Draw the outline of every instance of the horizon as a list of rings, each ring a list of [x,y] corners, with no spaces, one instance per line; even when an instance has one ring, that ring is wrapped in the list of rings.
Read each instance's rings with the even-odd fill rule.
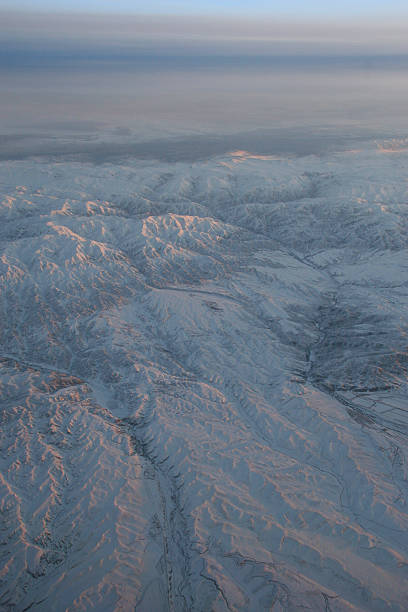
[[[392,136],[407,125],[404,101],[408,93],[408,43],[406,20],[398,19],[402,3],[396,2],[380,17],[381,3],[353,2],[353,11],[349,12],[350,3],[328,9],[322,2],[291,2],[290,7],[304,7],[293,16],[283,10],[287,3],[275,3],[272,13],[265,2],[214,3],[116,2],[21,2],[4,2],[0,3],[0,70],[4,87],[0,108],[0,131],[3,135],[45,133],[48,140],[41,145],[41,150],[66,150],[66,146],[50,146],[49,137],[61,137],[61,126],[66,125],[65,134],[76,142],[78,130],[87,138],[116,139],[119,132],[128,151],[130,138],[133,144],[169,137],[194,138],[199,135],[211,138],[219,133],[240,135],[261,130],[298,129],[300,134],[323,127],[333,133],[333,142],[343,141],[342,129],[359,138],[362,132]],[[299,135],[300,146],[294,146],[294,151],[304,150],[303,136]],[[11,153],[21,155],[21,141]],[[293,132],[288,133],[288,140],[293,143]],[[33,150],[33,143],[24,150]]]
[[[0,40],[5,44],[15,41],[26,41],[41,36],[41,40],[56,41],[66,40],[91,44],[97,42],[130,44],[140,40],[149,40],[157,43],[161,40],[174,43],[181,41],[198,43],[247,44],[269,45],[284,42],[289,48],[293,45],[317,45],[319,54],[331,53],[352,54],[358,51],[371,54],[408,53],[407,25],[394,13],[392,18],[367,16],[353,17],[322,15],[318,17],[309,14],[306,19],[300,14],[295,18],[285,15],[255,15],[249,17],[239,13],[233,13],[228,18],[225,14],[171,13],[167,14],[151,13],[92,12],[88,10],[46,11],[44,7],[35,11],[16,7],[12,10],[0,4]]]

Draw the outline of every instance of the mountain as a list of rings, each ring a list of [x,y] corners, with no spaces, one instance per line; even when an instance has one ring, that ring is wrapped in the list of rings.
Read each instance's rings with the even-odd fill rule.
[[[1,167],[0,352],[1,431],[0,438],[0,609],[8,612],[77,610],[161,612],[340,610],[404,611],[408,600],[407,428],[408,238],[408,154],[405,139],[379,143],[367,141],[358,149],[298,157],[255,155],[243,150],[193,163],[130,159],[101,165],[46,159],[3,162]]]

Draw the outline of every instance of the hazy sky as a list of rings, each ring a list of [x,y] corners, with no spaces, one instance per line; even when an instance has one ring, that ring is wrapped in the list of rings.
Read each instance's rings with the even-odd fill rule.
[[[407,124],[406,103],[408,96],[408,0],[307,0],[118,0],[0,0],[0,134],[25,134],[31,129],[52,132],[56,126],[87,131],[93,126],[114,130],[116,134],[130,133],[141,138],[145,135],[204,131],[214,133],[299,126],[306,129],[327,126],[340,131],[345,125],[354,130],[367,127],[377,132],[391,128],[398,131]]]
[[[211,14],[199,16],[192,14],[176,15],[129,15],[98,13],[79,13],[71,10],[67,13],[28,11],[6,11],[0,14],[0,63],[2,48],[11,50],[19,45],[27,51],[34,45],[42,49],[48,44],[54,45],[56,49],[71,46],[76,52],[79,47],[104,49],[109,52],[114,48],[121,50],[127,48],[140,49],[144,44],[150,50],[154,47],[157,52],[162,48],[166,55],[179,51],[188,56],[193,50],[213,54],[291,54],[306,55],[311,53],[321,55],[379,55],[408,53],[408,18],[397,20],[397,13],[390,10],[387,18],[375,19],[371,10],[369,19],[344,17],[335,19],[329,16],[305,19],[284,17],[261,17],[253,11],[250,17],[242,17],[236,5],[228,16]],[[90,8],[90,2],[81,2],[81,9]],[[153,10],[159,6],[153,2],[149,7]],[[40,7],[43,3],[38,0],[35,6]],[[75,2],[71,1],[70,8],[75,8]],[[54,1],[53,9],[58,8]]]
[[[0,0],[0,7],[16,9],[46,10],[88,11],[122,13],[163,14],[200,14],[257,15],[261,14],[315,17],[320,15],[325,16],[348,16],[365,14],[370,18],[378,14],[396,17],[400,14],[408,14],[407,0],[337,0],[333,1],[323,0],[154,0],[147,1],[143,0]]]
[[[408,0],[148,0],[0,0],[0,62],[2,48],[12,50],[21,43],[28,50],[34,44],[41,48],[50,43],[57,49],[69,45],[75,49],[79,44],[83,48],[98,47],[98,52],[103,46],[109,53],[112,48],[138,48],[147,43],[149,49],[163,47],[165,54],[179,51],[178,45],[193,45],[193,51],[217,54],[270,54],[367,55],[408,54]],[[183,47],[182,54],[191,55],[191,48]]]

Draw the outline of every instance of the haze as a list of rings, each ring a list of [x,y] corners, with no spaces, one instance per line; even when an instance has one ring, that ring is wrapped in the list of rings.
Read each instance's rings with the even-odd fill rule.
[[[91,148],[90,141],[117,141],[129,143],[166,138],[194,136],[217,137],[221,134],[245,134],[285,128],[302,132],[330,131],[334,141],[344,135],[392,135],[407,127],[405,103],[408,92],[408,50],[405,23],[391,20],[334,17],[291,19],[281,16],[250,19],[237,10],[227,18],[221,15],[196,16],[192,14],[160,16],[76,13],[57,14],[3,11],[0,29],[0,66],[2,85],[0,105],[0,132],[8,138],[0,146],[0,154],[13,156],[56,149],[48,139],[62,136],[75,139],[68,152],[84,146],[78,138],[79,132]]]

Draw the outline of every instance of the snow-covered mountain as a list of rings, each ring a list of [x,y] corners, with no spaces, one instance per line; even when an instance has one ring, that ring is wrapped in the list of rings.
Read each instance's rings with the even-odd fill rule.
[[[384,143],[368,142],[359,150],[304,157],[256,156],[242,150],[197,163],[137,161],[98,165],[38,160],[6,162],[1,166],[0,353],[1,432],[0,445],[0,609],[8,612],[77,610],[161,612],[407,610],[408,594],[407,432],[408,420],[408,163],[407,143],[403,140]]]

